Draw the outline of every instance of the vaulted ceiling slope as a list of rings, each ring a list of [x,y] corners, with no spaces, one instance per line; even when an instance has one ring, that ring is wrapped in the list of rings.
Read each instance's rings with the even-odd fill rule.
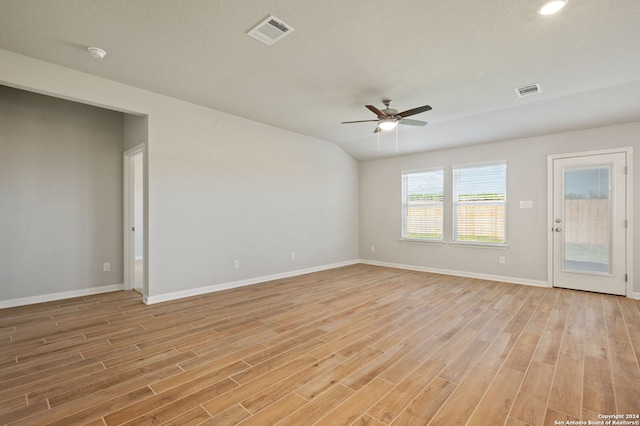
[[[375,118],[363,105],[370,104],[383,109],[382,98],[394,99],[393,107],[401,111],[429,103],[434,109],[411,118],[430,122],[426,127],[399,126],[401,154],[635,121],[640,119],[640,0],[571,0],[559,14],[545,17],[536,13],[543,0],[394,0],[345,1],[341,0],[135,0],[4,0],[0,2],[0,48],[184,100],[335,143],[361,161],[395,154],[393,133],[381,134],[382,153],[376,151],[375,123],[341,125],[341,121]],[[271,14],[295,29],[288,35],[269,47],[245,33]],[[539,95],[518,98],[513,88],[538,82],[543,90]],[[102,61],[88,55],[88,46],[99,46],[108,52]]]

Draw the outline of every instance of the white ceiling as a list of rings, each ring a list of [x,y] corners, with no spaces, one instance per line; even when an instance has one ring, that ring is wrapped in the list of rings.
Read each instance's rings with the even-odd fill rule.
[[[555,16],[543,17],[536,13],[543,0],[225,0],[1,0],[0,5],[0,48],[174,97],[338,144],[360,161],[396,154],[393,132],[381,135],[382,152],[376,152],[375,123],[341,125],[341,121],[376,118],[364,105],[370,103],[382,109],[382,97],[395,100],[392,106],[402,111],[429,103],[434,109],[411,118],[430,122],[426,127],[399,126],[400,154],[573,130],[640,120],[640,0],[570,0],[566,8]],[[246,32],[272,14],[296,30],[270,47],[248,36]],[[521,99],[515,95],[515,87],[539,82],[543,93]],[[85,49],[95,45],[109,52],[104,60],[93,59]]]

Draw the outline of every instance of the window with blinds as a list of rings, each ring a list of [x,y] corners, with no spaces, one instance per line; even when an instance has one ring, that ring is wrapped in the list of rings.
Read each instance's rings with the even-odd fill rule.
[[[460,166],[453,167],[453,242],[498,245],[506,245],[506,163],[484,165]]]
[[[410,240],[443,241],[443,169],[407,173],[402,173],[402,239]]]

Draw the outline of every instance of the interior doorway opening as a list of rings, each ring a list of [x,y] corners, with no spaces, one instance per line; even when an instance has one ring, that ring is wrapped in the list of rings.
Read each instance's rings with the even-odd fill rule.
[[[124,153],[124,208],[125,224],[124,228],[125,254],[124,264],[125,268],[125,289],[139,291],[144,297],[147,293],[146,265],[145,228],[145,172],[145,144],[141,144]]]

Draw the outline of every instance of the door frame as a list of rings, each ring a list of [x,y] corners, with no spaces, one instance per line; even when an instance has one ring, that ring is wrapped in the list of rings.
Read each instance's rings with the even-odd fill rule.
[[[547,251],[548,281],[549,287],[554,287],[554,256],[553,249],[554,233],[553,229],[554,211],[553,209],[554,205],[554,160],[578,157],[619,153],[624,153],[626,156],[626,164],[625,193],[627,226],[625,232],[625,249],[626,253],[625,257],[626,281],[626,297],[631,297],[633,293],[633,205],[633,147],[624,147],[612,149],[571,153],[551,155],[548,156],[547,175],[548,186],[547,193],[548,197],[547,212],[548,217],[547,222],[548,246]]]
[[[135,262],[134,258],[135,254],[135,239],[131,231],[135,223],[134,200],[134,156],[142,153],[143,159],[143,186],[144,190],[143,199],[143,267],[144,271],[143,278],[143,300],[147,300],[148,292],[148,217],[147,158],[146,143],[141,143],[123,153],[123,246],[124,286],[125,290],[132,290],[134,286],[135,276]]]

